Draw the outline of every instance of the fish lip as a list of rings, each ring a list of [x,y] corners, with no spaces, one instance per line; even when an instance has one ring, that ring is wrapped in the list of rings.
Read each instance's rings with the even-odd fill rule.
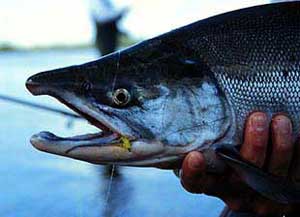
[[[46,152],[61,154],[67,154],[72,151],[79,147],[90,147],[95,146],[95,147],[99,146],[103,147],[104,146],[116,144],[120,142],[121,135],[115,133],[105,132],[96,133],[70,137],[60,137],[52,133],[48,132],[40,132],[40,133],[33,135],[30,140],[31,144],[37,149]]]

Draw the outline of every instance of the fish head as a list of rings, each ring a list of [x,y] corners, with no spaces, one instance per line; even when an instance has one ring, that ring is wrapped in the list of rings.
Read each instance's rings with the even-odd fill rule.
[[[43,132],[32,137],[31,142],[37,148],[43,151],[100,164],[114,164],[139,166],[173,167],[187,152],[209,146],[226,134],[230,120],[226,102],[221,94],[206,65],[195,59],[182,56],[181,52],[170,48],[166,49],[166,44],[161,40],[151,40],[122,51],[111,54],[96,61],[80,65],[40,73],[29,78],[26,84],[28,89],[35,95],[51,95],[72,109],[102,131],[101,133],[94,135],[79,136],[70,138],[61,138],[49,133]]]

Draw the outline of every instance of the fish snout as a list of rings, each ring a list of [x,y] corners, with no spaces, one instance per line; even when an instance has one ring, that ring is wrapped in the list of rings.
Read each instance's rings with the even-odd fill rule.
[[[49,87],[54,86],[54,81],[49,78],[51,78],[51,74],[48,72],[41,72],[43,73],[39,73],[28,78],[25,85],[28,90],[29,90],[31,94],[36,95],[48,94],[48,91]]]
[[[35,76],[30,77],[28,80],[27,79],[25,86],[26,84],[26,87],[30,92],[31,93],[34,95],[39,95],[41,84],[39,82],[35,81]]]
[[[76,80],[81,74],[77,67],[76,66],[72,66],[72,67],[61,68],[59,69],[42,72],[34,75],[28,78],[26,82],[26,88],[34,95],[38,95],[47,94],[51,93],[57,89],[62,89],[66,87],[76,86],[77,81]]]

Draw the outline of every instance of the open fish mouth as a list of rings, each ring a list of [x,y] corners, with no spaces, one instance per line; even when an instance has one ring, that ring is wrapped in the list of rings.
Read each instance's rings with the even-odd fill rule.
[[[134,140],[132,137],[129,141],[129,136],[124,136],[117,130],[104,121],[102,122],[91,116],[81,111],[77,108],[72,105],[61,98],[57,97],[60,102],[61,102],[81,116],[84,119],[88,120],[89,123],[99,129],[99,133],[87,134],[82,135],[78,135],[71,137],[60,137],[52,133],[48,132],[42,132],[35,135],[30,140],[34,147],[40,150],[48,152],[48,147],[52,145],[60,147],[58,154],[63,153],[68,154],[77,149],[89,147],[91,148],[94,147],[114,146],[119,148],[120,147],[129,150],[130,148],[130,142]],[[26,86],[30,89],[29,85]]]
[[[89,109],[79,102],[77,106],[69,102],[68,96],[65,98],[58,95],[54,90],[44,86],[34,81],[34,75],[31,79],[30,77],[26,83],[27,88],[33,95],[45,95],[43,94],[51,95],[58,99],[61,102],[87,120],[91,124],[99,129],[99,133],[88,134],[70,137],[60,137],[49,132],[41,132],[31,137],[30,141],[35,148],[42,151],[86,161],[93,163],[113,163],[119,161],[126,161],[130,159],[132,160],[139,157],[131,150],[132,146],[132,142],[136,140],[133,136],[125,135],[105,120],[101,120],[101,115],[94,116],[90,109]]]
[[[46,83],[35,82],[42,75],[38,74],[28,79],[26,83],[27,89],[34,95],[48,95],[52,96],[87,120],[93,125],[99,129],[99,133],[89,134],[70,137],[60,137],[49,132],[42,132],[32,136],[30,140],[31,144],[37,149],[41,151],[54,154],[68,157],[96,164],[112,164],[128,166],[151,166],[163,168],[169,167],[169,162],[177,161],[180,156],[168,152],[168,147],[157,141],[149,141],[132,134],[129,128],[124,130],[125,126],[118,127],[109,122],[109,115],[104,111],[92,109],[87,103],[73,94],[65,92],[54,86],[50,86]],[[47,71],[44,75],[48,76]]]

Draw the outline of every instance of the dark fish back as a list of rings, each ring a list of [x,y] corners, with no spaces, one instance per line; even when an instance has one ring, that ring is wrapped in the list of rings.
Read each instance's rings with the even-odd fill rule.
[[[250,8],[219,16],[206,21],[197,33],[200,37],[189,43],[194,47],[198,44],[198,54],[201,58],[210,68],[220,87],[226,95],[235,116],[238,130],[238,138],[242,138],[243,129],[246,117],[253,111],[263,111],[268,113],[270,118],[275,114],[284,112],[293,119],[294,139],[298,138],[300,119],[300,2],[290,2],[262,6]],[[232,155],[234,149],[229,146],[229,152],[219,149],[219,154],[225,162],[237,171],[248,185],[266,197],[282,203],[299,202],[300,185],[293,180],[273,176],[243,161],[238,154]]]
[[[293,119],[295,132],[299,132],[300,114],[300,6],[300,2],[291,2],[287,3],[272,4],[264,6],[241,10],[212,18],[198,24],[198,30],[193,33],[201,36],[194,40],[189,40],[190,46],[198,47],[198,54],[209,66],[232,106],[237,120],[239,132],[242,132],[244,120],[249,113],[253,111],[263,111],[267,112],[271,115],[278,112],[285,112]]]

